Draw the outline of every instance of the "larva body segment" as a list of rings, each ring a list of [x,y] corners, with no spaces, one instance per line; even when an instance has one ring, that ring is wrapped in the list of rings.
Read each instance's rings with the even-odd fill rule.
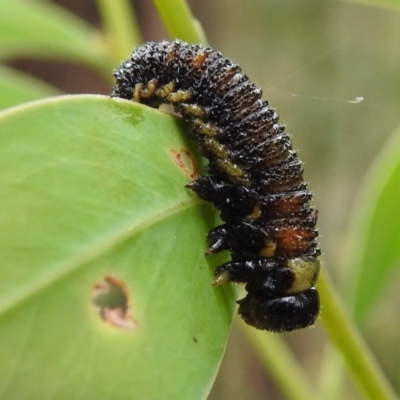
[[[303,328],[313,324],[319,314],[319,297],[314,285],[318,277],[320,252],[316,239],[318,235],[316,228],[317,212],[309,204],[311,195],[302,176],[302,165],[283,126],[277,122],[279,117],[266,101],[261,100],[262,91],[243,74],[239,66],[212,49],[177,40],[173,42],[147,43],[134,50],[130,58],[114,72],[116,83],[112,96],[136,101],[154,107],[164,103],[172,104],[188,124],[192,135],[198,140],[200,152],[209,160],[208,175],[200,177],[186,186],[201,198],[213,204],[217,208],[224,223],[210,231],[207,255],[229,249],[232,261],[217,267],[215,284],[237,282],[246,283],[247,296],[239,302],[239,313],[247,323],[259,329],[280,332]]]

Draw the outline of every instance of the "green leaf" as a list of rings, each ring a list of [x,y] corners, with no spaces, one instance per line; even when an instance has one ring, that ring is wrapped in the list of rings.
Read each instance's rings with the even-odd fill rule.
[[[90,26],[62,8],[49,2],[22,0],[1,0],[0,5],[0,57],[4,58],[19,57],[42,57],[84,63],[101,69],[106,67],[106,48],[101,38],[100,33]]]
[[[57,95],[61,93],[59,90],[47,84],[27,75],[6,67],[0,66],[0,109],[6,108],[26,102]]]
[[[8,361],[0,363],[0,397],[10,399],[78,398],[93,399],[195,399],[206,397],[221,360],[232,318],[234,303],[233,288],[212,286],[213,270],[221,258],[205,258],[205,234],[215,223],[215,211],[183,187],[191,180],[170,154],[191,147],[177,132],[183,130],[182,124],[175,118],[152,109],[126,101],[99,96],[65,96],[14,108],[0,114],[0,253],[1,257],[0,302],[0,359]],[[105,281],[120,282],[122,297],[126,296],[130,310],[117,318],[101,318],[93,302],[94,297],[98,305]]]
[[[97,0],[96,2],[101,18],[103,29],[103,34],[107,39],[109,49],[108,53],[118,66],[122,59],[126,59],[131,53],[134,46],[139,46],[143,41],[138,22],[135,15],[132,2],[128,0],[114,0],[110,2],[109,0]]]
[[[352,320],[348,316],[341,300],[338,294],[335,290],[328,275],[322,271],[317,284],[320,295],[322,307],[321,320],[330,339],[337,347],[346,363],[350,373],[355,382],[363,394],[363,398],[367,399],[397,400],[397,396],[366,345]]]
[[[355,205],[354,219],[350,227],[350,235],[348,260],[351,264],[349,270],[349,282],[351,286],[346,290],[353,295],[355,319],[360,322],[365,318],[388,283],[391,276],[399,265],[400,257],[400,219],[398,215],[400,200],[400,129],[398,129],[386,145],[372,166],[365,180]]]

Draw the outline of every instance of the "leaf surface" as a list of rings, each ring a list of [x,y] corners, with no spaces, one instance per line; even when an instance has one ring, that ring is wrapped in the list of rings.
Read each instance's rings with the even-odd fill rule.
[[[353,220],[350,226],[349,255],[348,259],[351,264],[349,268],[349,286],[346,291],[351,294],[354,301],[355,318],[359,322],[363,321],[370,311],[379,296],[384,295],[384,290],[390,282],[390,278],[400,263],[400,220],[398,212],[400,201],[400,129],[398,129],[382,150],[372,166],[364,182],[355,205],[355,211]]]
[[[21,57],[39,57],[84,63],[105,70],[108,63],[105,55],[107,50],[99,32],[66,10],[50,2],[22,0],[1,0],[0,5],[0,57],[4,58]]]
[[[0,398],[117,399],[204,398],[207,394],[221,360],[233,314],[234,296],[232,287],[212,287],[213,270],[222,257],[204,257],[206,231],[215,225],[215,211],[183,187],[191,180],[171,155],[171,151],[190,150],[190,144],[177,133],[185,129],[178,119],[149,108],[129,102],[100,96],[64,96],[9,109],[0,114],[0,252],[2,263],[0,273],[0,359],[8,361],[0,364]],[[107,279],[119,282],[128,302],[129,325],[120,327],[110,318],[101,318],[93,302]]]

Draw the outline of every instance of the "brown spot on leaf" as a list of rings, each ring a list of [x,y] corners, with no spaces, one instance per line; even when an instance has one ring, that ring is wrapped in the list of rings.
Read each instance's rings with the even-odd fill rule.
[[[183,172],[187,175],[192,179],[195,179],[198,175],[198,170],[196,162],[191,153],[188,150],[182,149],[178,151],[174,150],[170,150],[170,153],[176,165],[183,170]]]
[[[95,284],[92,295],[92,301],[98,313],[103,321],[117,328],[133,331],[137,329],[137,321],[133,318],[129,298],[129,293],[127,288],[123,281],[116,277],[111,275],[106,275],[103,281]]]

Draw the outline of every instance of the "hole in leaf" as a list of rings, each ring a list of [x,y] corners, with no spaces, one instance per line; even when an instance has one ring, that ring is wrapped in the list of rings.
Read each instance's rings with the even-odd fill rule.
[[[188,175],[191,179],[195,179],[198,175],[198,171],[196,162],[191,153],[187,150],[181,149],[180,151],[172,150],[171,149],[170,153],[174,161],[178,167],[182,169],[184,173]]]
[[[125,285],[121,280],[114,276],[108,275],[100,282],[95,285],[92,294],[92,301],[98,313],[103,321],[117,328],[133,331],[137,329],[137,322],[132,318],[132,314],[129,305],[129,294]]]

